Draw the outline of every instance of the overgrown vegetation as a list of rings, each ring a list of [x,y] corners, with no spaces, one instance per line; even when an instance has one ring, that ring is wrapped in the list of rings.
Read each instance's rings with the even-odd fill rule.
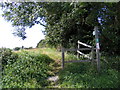
[[[2,87],[5,88],[37,88],[44,87],[48,85],[47,78],[51,75],[52,65],[51,63],[54,63],[54,61],[46,55],[42,54],[38,53],[40,54],[30,53],[26,51],[21,51],[23,52],[17,53],[18,57],[11,60],[12,61],[9,61],[13,63],[5,64],[4,68],[2,72]],[[8,53],[9,53],[8,49],[6,49],[5,52]],[[2,59],[2,61],[9,59],[7,57],[6,59]],[[11,54],[13,54],[12,51]]]
[[[4,66],[9,65],[7,64],[12,64],[13,63],[17,60],[18,56],[15,52],[14,54],[11,49],[7,48],[0,48],[0,58],[1,56],[0,61],[2,63],[2,67],[4,70]]]
[[[119,86],[119,78],[118,78],[120,74],[119,72],[119,68],[118,68],[120,60],[120,56],[108,56],[103,54],[101,58],[101,70],[100,75],[97,71],[96,67],[96,63],[93,64],[89,62],[79,63],[73,63],[65,64],[65,67],[62,71],[61,68],[60,62],[61,58],[61,52],[59,52],[55,49],[47,48],[39,48],[41,49],[36,49],[24,50],[17,52],[14,53],[18,55],[18,56],[14,62],[12,63],[6,64],[2,72],[2,87],[5,88],[38,88],[45,87],[49,88],[50,87],[54,87],[54,84],[52,84],[46,79],[49,77],[56,74],[56,71],[59,77],[59,81],[57,81],[57,88],[118,88]],[[65,60],[70,60],[76,59],[76,56],[72,54],[66,53],[66,57]],[[15,52],[11,52],[12,54]]]
[[[63,70],[59,73],[60,79],[59,84],[58,86],[62,88],[119,88],[119,75],[120,75],[118,67],[119,66],[118,64],[120,61],[120,56],[118,57],[119,56],[114,57],[113,56],[109,57],[101,57],[105,59],[101,59],[101,71],[99,74],[96,69],[96,64],[93,65],[93,64],[85,62],[86,63],[78,63],[66,64],[65,69]]]
[[[44,34],[46,35],[44,40],[42,40],[37,44],[37,48],[42,48],[40,49],[31,49],[33,47],[25,48],[27,50],[19,50],[19,48],[15,48],[20,51],[16,53],[13,52],[9,49],[3,49],[5,48],[0,49],[1,59],[3,68],[2,75],[3,73],[2,84],[3,88],[32,88],[47,87],[51,85],[46,81],[47,77],[53,73],[59,72],[58,76],[59,74],[60,79],[58,83],[58,87],[67,88],[118,88],[119,83],[118,78],[119,74],[119,70],[118,68],[120,60],[120,52],[119,48],[120,40],[119,35],[120,37],[120,2],[100,2],[102,3],[94,2],[55,2],[57,3],[49,2],[25,2],[15,3],[17,2],[10,3],[4,2],[0,3],[0,7],[2,7],[3,12],[3,16],[6,20],[11,22],[13,26],[16,26],[16,30],[13,34],[20,37],[24,40],[26,37],[26,33],[25,31],[28,26],[30,28],[36,24],[44,25],[45,29]],[[79,63],[65,64],[65,69],[60,71],[60,65],[61,55],[60,51],[61,47],[70,48],[77,48],[77,41],[79,40],[85,43],[88,43],[94,46],[94,37],[92,34],[95,26],[98,26],[99,30],[100,44],[100,49],[104,54],[101,55],[101,71],[99,75],[96,69],[96,64],[86,63]],[[65,56],[65,60],[70,60],[77,59],[75,53],[67,52]],[[55,49],[53,47],[57,47],[58,51]],[[47,48],[51,46],[52,48]],[[82,59],[83,57],[79,58]]]

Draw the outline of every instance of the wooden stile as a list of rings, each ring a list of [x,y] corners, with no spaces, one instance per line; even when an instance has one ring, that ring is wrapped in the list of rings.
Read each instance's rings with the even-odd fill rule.
[[[83,62],[91,62],[92,60],[92,64],[95,62],[97,62],[97,69],[99,73],[100,71],[100,62],[99,49],[100,49],[99,46],[99,42],[98,29],[96,26],[94,29],[95,34],[95,38],[96,48],[95,48],[92,46],[86,44],[82,42],[81,43],[78,39],[78,48],[76,49],[73,48],[69,49],[62,48],[62,68],[64,68],[64,63],[70,63]],[[67,51],[77,51],[77,58],[79,58],[79,55],[83,55],[85,57],[89,59],[87,60],[75,60],[65,61],[64,56],[65,58],[65,56],[64,52]],[[91,50],[91,56],[89,56],[85,54],[82,52],[80,52],[85,50]],[[80,44],[81,45],[88,47],[89,48],[80,48]],[[96,58],[94,58],[94,50],[96,50]]]

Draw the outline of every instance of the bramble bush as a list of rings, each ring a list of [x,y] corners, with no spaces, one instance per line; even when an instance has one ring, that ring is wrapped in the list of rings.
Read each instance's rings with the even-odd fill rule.
[[[46,55],[42,54],[29,53],[25,51],[22,51],[22,52],[18,54],[18,58],[17,58],[16,62],[15,62],[11,64],[7,65],[3,73],[2,80],[2,87],[5,88],[36,88],[45,87],[48,83],[46,79],[47,79],[49,75],[50,77],[50,73],[49,73],[52,69],[51,63],[53,63],[53,60]]]
[[[15,53],[13,53],[11,49],[7,48],[0,48],[0,54],[2,65],[3,69],[5,65],[14,63],[18,57],[19,56]]]

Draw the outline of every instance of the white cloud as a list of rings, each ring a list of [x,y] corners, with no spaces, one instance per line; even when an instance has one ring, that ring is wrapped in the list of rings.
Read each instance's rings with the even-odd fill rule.
[[[37,43],[42,39],[44,39],[44,34],[43,36],[42,30],[45,28],[39,25],[35,25],[35,26],[31,28],[26,30],[27,35],[26,33],[27,38],[23,41],[24,46],[29,47],[30,45],[34,47],[36,47]],[[29,44],[28,45],[28,43],[29,43]]]
[[[22,40],[18,37],[16,37],[12,34],[14,29],[11,25],[11,23],[4,20],[4,18],[0,16],[0,47],[14,48],[15,47],[21,47],[22,45],[26,47],[32,47],[30,46],[35,47],[36,47],[37,43],[42,39],[44,39],[44,36],[41,30],[45,30],[43,29],[45,28],[40,25],[36,25],[31,28],[26,30],[27,35],[26,33],[27,38],[24,40]]]

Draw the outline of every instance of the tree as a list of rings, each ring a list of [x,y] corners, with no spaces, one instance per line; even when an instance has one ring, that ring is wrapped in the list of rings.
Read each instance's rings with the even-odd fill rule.
[[[100,29],[102,33],[101,36],[102,50],[115,52],[119,52],[120,51],[116,49],[120,48],[117,46],[119,43],[119,31],[120,27],[119,25],[120,15],[119,11],[120,7],[119,3],[94,3],[88,2],[90,3],[84,2],[80,2],[76,3],[70,2],[58,2],[54,3],[50,2],[36,2],[38,3],[32,2],[26,2],[22,3],[2,3],[1,6],[3,7],[4,15],[3,15],[7,20],[12,22],[13,24],[13,26],[20,26],[25,28],[26,27],[31,27],[35,24],[40,24],[44,26],[45,26],[46,41],[50,44],[56,46],[61,45],[65,47],[75,47],[78,39],[81,41],[93,44],[94,35],[93,37],[92,35],[93,29],[95,25],[99,26]],[[112,49],[114,45],[115,47],[116,48]],[[106,40],[108,41],[106,44]],[[112,43],[110,42],[113,41]]]
[[[43,38],[42,40],[40,40],[36,47],[36,48],[40,48],[47,47],[46,42]]]

